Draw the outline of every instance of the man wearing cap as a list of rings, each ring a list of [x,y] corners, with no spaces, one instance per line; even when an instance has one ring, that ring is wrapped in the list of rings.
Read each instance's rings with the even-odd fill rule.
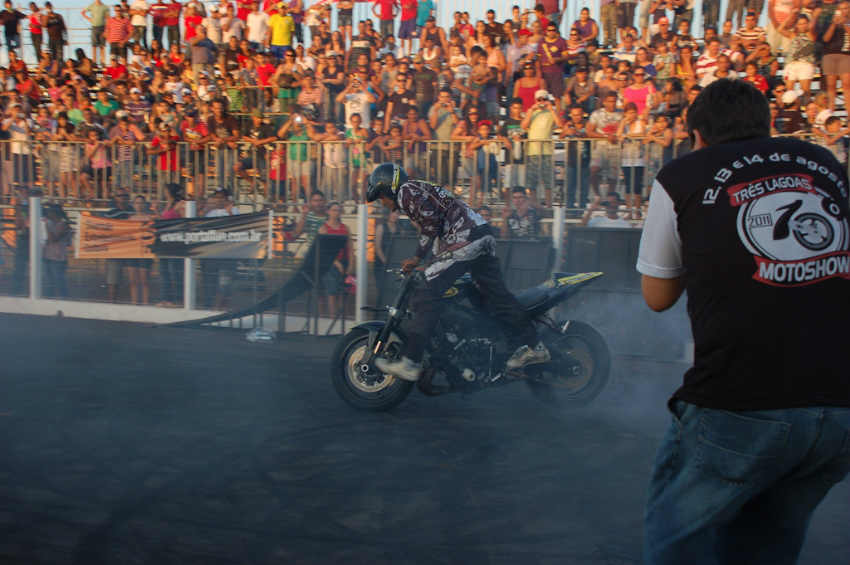
[[[650,41],[650,45],[654,51],[659,43],[666,43],[668,46],[671,53],[675,53],[676,49],[677,35],[670,27],[669,19],[666,17],[662,17],[657,21],[658,33],[652,36]]]
[[[100,117],[106,129],[109,129],[114,123],[116,118],[116,114],[120,109],[120,105],[116,102],[108,91],[103,89],[97,92],[97,100],[94,105],[94,109]]]
[[[209,11],[209,15],[203,19],[202,24],[205,27],[207,38],[213,42],[220,51],[224,49],[223,36],[221,25],[221,15],[217,6],[212,6]]]
[[[552,206],[553,156],[554,145],[552,141],[552,135],[555,128],[563,127],[563,121],[551,100],[550,93],[545,90],[540,90],[535,93],[535,105],[528,110],[520,126],[524,130],[528,132],[529,142],[527,146],[528,164],[526,172],[526,186],[532,197],[536,198],[539,183],[543,182],[547,208]]]
[[[218,49],[213,41],[208,38],[206,34],[206,27],[199,25],[196,28],[196,35],[189,42],[191,52],[190,53],[195,85],[196,90],[200,85],[200,77],[202,72],[212,73],[218,52]]]
[[[544,39],[539,42],[537,51],[538,55],[537,66],[538,76],[543,77],[547,90],[555,98],[555,106],[560,112],[561,106],[561,99],[565,91],[565,83],[564,64],[569,58],[569,48],[567,43],[559,34],[557,27],[553,22],[546,26]]]
[[[413,56],[413,70],[411,73],[412,83],[415,99],[416,106],[418,107],[420,116],[427,116],[436,96],[437,88],[437,75],[433,69],[425,66],[423,57],[420,53]]]
[[[781,134],[791,134],[806,130],[806,120],[803,116],[800,107],[803,91],[799,90],[788,90],[782,94],[780,108],[782,108],[775,121],[777,130]]]
[[[295,30],[295,25],[293,17],[287,13],[287,6],[282,2],[277,5],[277,12],[270,17],[269,23],[268,42],[272,56],[277,58],[282,61],[284,58],[286,51],[292,49],[292,43]]]
[[[104,4],[101,0],[96,0],[81,12],[83,17],[91,23],[92,27],[91,39],[92,41],[92,61],[96,67],[98,63],[98,46],[100,49],[100,54],[101,64],[106,64],[105,49],[105,38],[104,34],[105,22],[109,12],[109,7]],[[11,0],[6,1],[11,5]]]
[[[278,141],[274,126],[264,122],[263,110],[255,107],[251,112],[251,123],[246,126],[242,134],[241,142],[240,158],[234,167],[234,173],[239,177],[250,182],[255,182],[248,172],[256,168],[259,172],[259,176],[264,176],[262,170],[266,160],[266,145]]]
[[[130,100],[124,106],[125,111],[127,112],[129,121],[134,124],[145,130],[147,129],[145,122],[145,116],[149,114],[151,110],[151,104],[147,99],[142,97],[142,93],[141,89],[137,87],[130,88]]]

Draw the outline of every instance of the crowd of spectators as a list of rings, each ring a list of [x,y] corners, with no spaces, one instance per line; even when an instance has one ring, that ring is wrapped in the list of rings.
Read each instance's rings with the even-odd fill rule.
[[[302,1],[240,0],[217,3],[133,0],[111,5],[96,0],[82,11],[91,24],[91,58],[80,48],[68,59],[66,23],[47,3],[23,15],[8,2],[2,16],[9,62],[0,72],[3,150],[0,192],[7,198],[19,187],[36,185],[61,202],[106,201],[117,188],[164,200],[168,183],[183,184],[194,198],[221,185],[238,194],[239,186],[259,187],[270,201],[297,205],[319,188],[342,202],[361,202],[372,164],[394,160],[410,172],[452,187],[475,207],[497,203],[515,215],[519,200],[513,187],[523,187],[530,204],[587,209],[592,199],[614,191],[622,196],[632,218],[637,219],[655,174],[665,162],[690,150],[684,121],[689,103],[706,84],[723,77],[750,81],[770,98],[775,134],[808,133],[846,162],[846,129],[840,114],[844,79],[850,81],[850,2],[831,0],[732,1],[725,21],[719,20],[718,0],[703,2],[703,37],[692,36],[693,3],[689,0],[602,1],[599,23],[586,7],[575,22],[561,22],[565,4],[551,0],[499,15],[491,8],[480,21],[457,11],[448,30],[437,26],[433,0],[375,0],[371,17],[354,22],[352,0],[308,5]],[[24,64],[22,30],[26,26],[38,65]],[[767,28],[757,26],[765,10]]]

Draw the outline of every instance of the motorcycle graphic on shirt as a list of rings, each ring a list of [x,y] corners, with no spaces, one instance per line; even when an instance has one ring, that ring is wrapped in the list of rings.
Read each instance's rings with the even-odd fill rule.
[[[850,278],[850,254],[848,250],[848,218],[836,201],[825,191],[815,186],[813,177],[801,174],[788,174],[768,177],[732,186],[727,190],[732,206],[739,207],[737,227],[741,240],[754,257],[757,268],[753,276],[755,280],[774,286],[785,287],[808,285],[835,277]]]

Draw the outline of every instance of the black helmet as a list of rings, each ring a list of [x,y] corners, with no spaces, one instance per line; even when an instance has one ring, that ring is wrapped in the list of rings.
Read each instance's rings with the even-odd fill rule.
[[[397,192],[399,187],[407,181],[409,177],[402,167],[396,164],[390,163],[385,163],[378,166],[370,176],[367,194],[367,202],[373,202],[379,199],[381,195],[385,195],[393,200],[397,200]]]

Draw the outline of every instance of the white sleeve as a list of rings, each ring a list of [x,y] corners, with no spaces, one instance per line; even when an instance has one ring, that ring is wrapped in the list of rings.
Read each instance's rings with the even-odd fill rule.
[[[647,213],[640,244],[639,255],[636,268],[641,274],[657,278],[667,279],[679,277],[684,273],[681,249],[681,241],[677,228],[677,221],[673,203],[669,195],[660,183],[656,180],[653,185],[650,197],[650,204]]]

